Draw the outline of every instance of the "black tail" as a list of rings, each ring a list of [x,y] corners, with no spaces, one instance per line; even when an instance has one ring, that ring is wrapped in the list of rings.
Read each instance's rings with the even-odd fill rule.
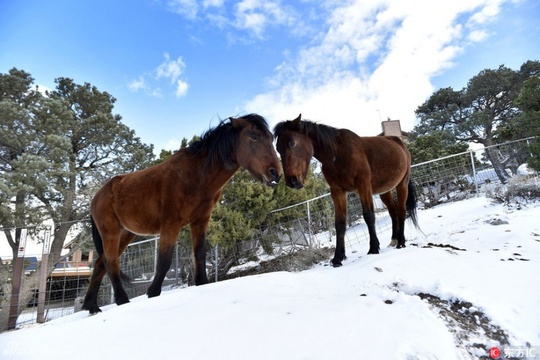
[[[103,241],[98,229],[92,217],[90,217],[92,230],[92,235],[96,250],[100,256],[104,253],[103,247]],[[120,277],[122,281],[126,284],[131,284],[132,280],[130,277],[120,270]]]
[[[97,251],[100,256],[103,254],[103,241],[99,232],[92,217],[90,217],[92,230],[92,235],[95,246]]]
[[[416,188],[412,180],[413,179],[410,179],[408,185],[408,195],[406,201],[406,208],[407,212],[413,223],[416,229],[421,230],[418,223],[417,210],[416,212],[417,206],[417,199]]]

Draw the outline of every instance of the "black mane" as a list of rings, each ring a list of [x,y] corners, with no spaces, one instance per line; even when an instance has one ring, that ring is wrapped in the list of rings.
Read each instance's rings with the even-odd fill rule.
[[[201,154],[206,158],[204,166],[207,170],[214,169],[222,163],[228,170],[237,165],[234,157],[239,137],[239,129],[233,126],[231,117],[221,121],[216,127],[209,129],[203,133],[200,139],[187,147],[186,152],[193,155]],[[271,135],[266,120],[261,116],[257,114],[250,114],[237,118],[246,120],[255,126],[260,130]]]
[[[292,120],[284,121],[277,124],[274,128],[274,136],[277,138],[286,130],[298,132],[307,136],[320,146],[325,153],[330,154],[334,154],[338,146],[337,139],[339,133],[339,129],[326,125],[317,123],[307,120],[302,120],[299,126],[295,126]]]

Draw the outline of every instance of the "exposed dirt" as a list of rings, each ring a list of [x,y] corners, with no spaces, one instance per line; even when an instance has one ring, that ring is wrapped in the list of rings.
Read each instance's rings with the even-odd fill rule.
[[[487,343],[489,340],[496,341],[500,347],[509,346],[508,334],[498,326],[493,324],[490,318],[471,303],[459,300],[444,300],[432,294],[419,293],[418,296],[429,304],[430,308],[444,321],[449,330],[453,335],[457,346],[465,349],[473,358],[478,357],[478,352],[488,353],[490,347]],[[480,356],[479,359],[491,359],[487,356]]]
[[[234,273],[227,274],[223,279],[230,279],[245,276],[280,271],[303,271],[311,268],[316,264],[323,262],[329,263],[330,258],[332,257],[335,250],[331,248],[322,248],[318,249],[308,249],[297,251],[292,254],[283,255],[273,259],[265,261],[261,261],[257,266],[245,269],[235,271]]]

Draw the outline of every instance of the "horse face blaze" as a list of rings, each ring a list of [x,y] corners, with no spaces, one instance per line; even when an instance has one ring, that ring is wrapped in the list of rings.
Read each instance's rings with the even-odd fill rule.
[[[296,133],[285,132],[278,138],[277,147],[279,154],[280,152],[285,177],[286,185],[292,188],[300,189],[304,186],[311,159],[313,155],[313,148],[310,140],[304,135]]]
[[[273,138],[270,132],[265,132],[251,125],[244,128],[240,134],[240,138],[238,152],[238,159],[239,165],[249,171],[252,176],[258,180],[269,186],[273,186],[277,185],[281,178],[282,173],[281,166],[273,145]]]

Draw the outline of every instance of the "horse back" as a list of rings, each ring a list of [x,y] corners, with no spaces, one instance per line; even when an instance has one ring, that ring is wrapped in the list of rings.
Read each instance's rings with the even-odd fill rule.
[[[194,218],[209,216],[221,191],[221,187],[213,189],[201,177],[201,170],[193,161],[193,157],[183,153],[174,156],[162,163],[130,173],[115,176],[106,182],[93,198],[91,206],[91,212],[94,219],[107,218],[116,218],[123,228],[137,234],[158,234],[163,223],[173,221],[179,221],[185,224],[191,222]]]
[[[389,136],[361,137],[352,132],[348,131],[341,135],[339,149],[334,161],[335,167],[326,169],[325,177],[332,177],[337,181],[343,182],[342,188],[351,191],[367,184],[371,184],[373,194],[380,194],[391,190],[404,180],[408,182],[409,171],[411,163],[410,155],[404,143],[399,137]]]

